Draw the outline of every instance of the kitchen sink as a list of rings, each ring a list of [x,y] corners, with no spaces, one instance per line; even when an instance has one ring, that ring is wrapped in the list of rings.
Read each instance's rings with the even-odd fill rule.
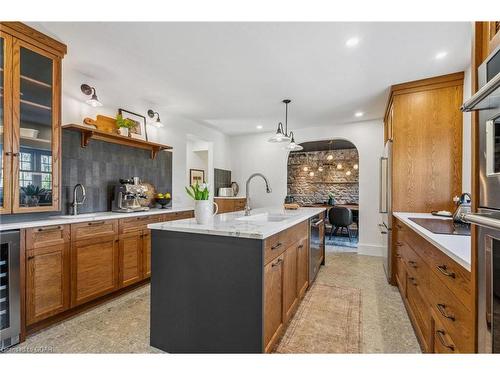
[[[262,213],[261,214],[257,214],[253,215],[240,217],[235,220],[237,220],[241,221],[256,222],[280,222],[288,219],[292,216],[290,215],[278,214]]]

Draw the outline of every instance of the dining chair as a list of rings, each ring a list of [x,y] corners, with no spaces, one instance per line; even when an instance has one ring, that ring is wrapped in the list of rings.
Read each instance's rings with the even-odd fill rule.
[[[353,222],[353,215],[351,210],[347,208],[343,207],[339,207],[333,206],[329,211],[328,215],[329,221],[332,227],[331,227],[329,239],[331,239],[333,234],[335,236],[340,228],[340,234],[342,234],[344,228],[346,229],[350,241],[352,240],[351,233],[349,227]]]

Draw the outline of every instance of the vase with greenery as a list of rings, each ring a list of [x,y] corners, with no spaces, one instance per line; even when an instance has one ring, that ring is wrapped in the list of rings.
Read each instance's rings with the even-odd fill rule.
[[[119,134],[123,136],[128,136],[129,134],[129,130],[135,127],[136,125],[134,121],[130,119],[126,118],[125,118],[120,114],[119,113],[116,117],[116,123],[118,130]]]
[[[334,197],[333,193],[329,193],[328,196],[329,200],[328,198],[328,205],[333,206],[335,204]]]
[[[42,196],[47,194],[47,190],[39,187],[32,184],[30,184],[25,187],[21,187],[21,191],[24,193],[25,199],[25,204],[30,207],[38,206],[41,195]]]
[[[195,202],[195,218],[198,224],[205,224],[209,223],[212,218],[217,214],[218,210],[218,205],[214,202],[209,202],[209,189],[208,184],[197,184],[185,187],[187,193]],[[215,211],[214,213],[212,205],[215,205]]]

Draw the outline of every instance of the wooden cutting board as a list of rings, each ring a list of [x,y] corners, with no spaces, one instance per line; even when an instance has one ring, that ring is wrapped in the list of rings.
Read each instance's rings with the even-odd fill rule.
[[[111,133],[117,134],[118,132],[116,124],[116,120],[117,119],[102,115],[97,115],[96,120],[94,120],[90,118],[85,118],[83,122],[88,125],[94,125],[99,130]]]

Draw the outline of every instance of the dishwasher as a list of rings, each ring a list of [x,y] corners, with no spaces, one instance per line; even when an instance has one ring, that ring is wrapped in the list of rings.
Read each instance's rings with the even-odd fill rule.
[[[324,264],[325,248],[325,224],[323,214],[319,214],[309,219],[309,236],[310,240],[309,247],[310,250],[309,255],[309,284],[310,286],[315,279],[321,265]]]
[[[17,230],[0,232],[0,241],[1,245],[0,252],[0,352],[11,346],[18,344],[20,339],[20,318],[21,314],[20,309],[20,232]]]

